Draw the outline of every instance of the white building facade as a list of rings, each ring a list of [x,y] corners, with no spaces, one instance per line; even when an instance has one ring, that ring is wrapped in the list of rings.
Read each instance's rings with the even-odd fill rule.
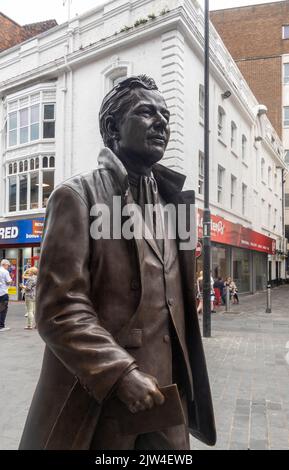
[[[12,262],[15,285],[11,289],[11,299],[19,299],[18,285],[26,265],[37,263],[40,251],[41,233],[46,204],[53,187],[71,176],[94,168],[102,144],[98,126],[98,113],[103,96],[119,80],[132,74],[146,74],[154,78],[164,96],[171,113],[171,139],[162,163],[188,176],[185,189],[194,189],[199,210],[198,217],[201,226],[204,188],[203,123],[204,109],[203,70],[203,13],[196,1],[190,0],[113,0],[0,54],[0,116],[1,128],[0,151],[0,256],[9,258]],[[278,252],[284,247],[282,223],[282,171],[284,167],[283,150],[279,139],[212,25],[211,34],[210,131],[210,191],[212,218],[212,268],[215,276],[233,276],[241,292],[252,292],[265,288],[268,278],[285,277],[284,260]],[[201,270],[202,256],[197,267]]]

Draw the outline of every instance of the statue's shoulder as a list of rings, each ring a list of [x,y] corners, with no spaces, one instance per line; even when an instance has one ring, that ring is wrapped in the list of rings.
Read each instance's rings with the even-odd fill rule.
[[[99,174],[101,170],[99,166],[89,172],[85,172],[74,175],[63,181],[56,186],[51,196],[57,197],[63,197],[67,192],[72,194],[77,195],[87,204],[89,199],[89,192],[97,187],[100,176]]]

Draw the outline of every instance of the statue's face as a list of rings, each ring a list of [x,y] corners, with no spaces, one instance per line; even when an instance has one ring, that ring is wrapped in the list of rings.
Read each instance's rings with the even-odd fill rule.
[[[170,134],[169,123],[170,114],[164,99],[158,91],[152,90],[148,90],[140,88],[131,91],[132,99],[132,103],[131,107],[119,124],[118,129],[118,152],[119,156],[124,155],[128,158],[132,159],[136,167],[139,165],[150,167],[162,158],[168,143]]]

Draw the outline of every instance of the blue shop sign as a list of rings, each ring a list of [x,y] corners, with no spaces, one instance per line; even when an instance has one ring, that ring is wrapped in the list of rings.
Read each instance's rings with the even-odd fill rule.
[[[0,223],[0,246],[3,245],[26,244],[39,243],[41,242],[44,223],[44,218],[37,218],[35,219],[28,219],[12,221]]]

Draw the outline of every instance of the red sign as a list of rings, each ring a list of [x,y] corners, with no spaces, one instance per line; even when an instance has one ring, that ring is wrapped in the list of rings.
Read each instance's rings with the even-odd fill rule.
[[[200,255],[201,257],[202,251],[202,246],[201,242],[198,241],[197,243],[195,255],[197,259]]]
[[[226,244],[234,246],[267,253],[272,254],[276,254],[276,242],[275,240],[260,233],[254,231],[239,224],[232,223],[221,217],[211,215],[211,241]],[[202,238],[203,232],[203,211],[198,208],[198,222],[197,220],[198,228],[198,238]]]

